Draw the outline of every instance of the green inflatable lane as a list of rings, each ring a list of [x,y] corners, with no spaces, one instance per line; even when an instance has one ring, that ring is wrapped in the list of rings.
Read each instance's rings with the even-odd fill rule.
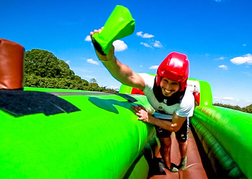
[[[249,178],[252,178],[251,166],[249,158],[251,158],[252,154],[252,138],[250,126],[252,126],[252,116],[251,114],[220,107],[210,106],[200,106],[195,109],[194,114],[192,118],[192,124],[196,126],[199,122],[206,130],[210,132],[212,136],[216,139],[221,146],[226,152],[227,156],[222,155],[220,159],[223,163],[227,163],[226,159],[230,156],[233,160],[239,167],[244,174]],[[234,165],[231,165],[226,168],[232,172],[227,175],[236,176],[235,172],[233,171]],[[229,163],[233,162],[229,160]],[[219,170],[218,168],[215,170]]]
[[[252,126],[252,115],[248,113],[244,113],[239,111],[213,106],[213,102],[211,88],[210,84],[207,82],[199,80],[190,79],[191,83],[197,87],[200,94],[199,106],[196,106],[193,117],[191,119],[191,123],[197,134],[209,159],[216,174],[216,177],[223,178],[252,178],[252,175],[250,162],[247,158],[252,156],[252,138],[250,134],[250,126]]]
[[[36,179],[45,178],[56,179],[75,178],[121,178],[133,176],[137,176],[141,178],[146,178],[148,174],[148,167],[146,160],[142,156],[148,142],[156,138],[154,127],[137,120],[137,117],[131,109],[131,104],[140,104],[148,108],[149,106],[145,96],[135,95],[134,98],[126,95],[110,94],[95,92],[68,90],[33,88],[25,88],[24,91],[20,90],[0,90],[0,161],[0,177],[5,179],[14,178]],[[138,172],[134,172],[134,168],[138,168]]]

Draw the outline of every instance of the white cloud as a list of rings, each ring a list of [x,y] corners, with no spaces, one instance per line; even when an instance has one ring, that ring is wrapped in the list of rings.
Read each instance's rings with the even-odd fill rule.
[[[113,89],[117,91],[119,91],[120,87],[116,86],[109,86],[111,87],[107,87],[105,88]]]
[[[69,65],[70,64],[70,60],[66,61],[65,62]]]
[[[87,35],[85,39],[85,41],[91,41],[91,39],[90,35]]]
[[[87,62],[92,64],[99,65],[98,62],[92,59],[87,59]]]
[[[145,46],[146,47],[151,48],[153,47],[162,48],[163,46],[160,41],[156,40],[155,41],[153,40],[149,40],[149,41],[148,43],[144,42],[141,42],[140,44]],[[154,35],[146,33],[144,33],[144,35],[142,31],[140,31],[136,33],[136,35],[141,37],[144,38],[153,38],[154,36]]]
[[[104,87],[108,89],[108,88],[111,89],[115,89],[113,90],[119,91],[120,89],[120,87],[111,85],[112,86],[102,85],[102,87]]]
[[[225,65],[220,65],[217,67],[227,70],[229,68]]]
[[[241,45],[244,46],[246,46],[246,44]]]
[[[234,100],[234,98],[232,97],[223,97],[224,100]]]
[[[139,44],[146,46],[144,47],[152,48],[152,46],[147,43],[142,42]]]
[[[241,107],[245,107],[251,104],[252,102],[252,101],[238,100],[232,97],[213,97],[213,103],[217,103],[226,104],[230,105],[235,106],[237,105]]]
[[[113,42],[114,48],[115,46],[115,51],[122,51],[127,49],[128,48],[126,44],[125,45],[124,41],[120,40],[117,40]],[[91,41],[91,39],[90,35],[87,35],[85,39],[85,41]]]
[[[156,47],[160,48],[163,47],[161,43],[159,42],[161,41],[156,41],[158,40],[155,41],[153,46]]]
[[[144,33],[142,37],[145,38],[153,38],[154,36],[154,35],[146,33],[145,34]]]
[[[146,47],[150,48],[154,47],[161,48],[164,46],[159,42],[161,41],[154,41],[156,42],[152,42],[150,43],[154,45],[153,46],[147,43],[143,42],[140,43],[140,44],[145,46]]]
[[[156,41],[153,40],[149,41],[149,43],[143,42],[140,43],[140,44],[145,46],[146,47],[151,48],[153,47],[162,48],[163,46],[160,41],[156,40],[154,40]],[[153,38],[154,36],[154,35],[146,33],[144,33],[141,31],[140,31],[136,33],[136,35],[141,37],[144,38]]]
[[[144,32],[140,31],[135,34],[138,36],[142,36],[142,33]]]
[[[142,34],[144,33],[141,31],[140,31],[136,33],[136,35],[141,37],[144,38],[153,38],[154,36],[154,35],[146,33]]]
[[[149,69],[156,69],[160,66],[156,65],[152,65],[154,66],[149,67]]]
[[[214,0],[217,2],[221,2],[221,0]]]
[[[117,40],[113,42],[114,48],[115,46],[115,51],[123,51],[127,49],[128,48],[126,44],[125,45],[124,41],[120,40]]]
[[[252,64],[252,55],[251,54],[247,54],[241,57],[236,57],[230,60],[231,62],[237,65],[240,65],[246,63],[250,65]]]

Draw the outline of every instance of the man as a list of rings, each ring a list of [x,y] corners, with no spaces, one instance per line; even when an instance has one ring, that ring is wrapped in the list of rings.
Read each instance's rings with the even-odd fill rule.
[[[143,106],[132,106],[132,108],[139,117],[138,119],[152,124],[156,126],[157,137],[159,138],[161,145],[160,152],[166,166],[170,171],[175,172],[180,169],[184,170],[186,167],[187,159],[186,155],[187,149],[187,138],[189,127],[189,117],[193,116],[194,104],[194,98],[192,93],[188,90],[186,90],[186,83],[188,78],[189,68],[189,63],[186,55],[174,52],[168,55],[160,65],[157,71],[157,77],[146,74],[138,74],[134,72],[126,65],[121,63],[114,55],[114,49],[113,45],[107,55],[103,55],[96,51],[97,56],[107,69],[108,69],[112,76],[123,84],[137,88],[143,91],[147,97],[150,103],[157,113],[149,114]],[[170,136],[171,132],[175,132],[179,145],[181,156],[181,161],[178,167],[170,162],[171,140]],[[90,33],[91,37],[95,33],[100,33],[102,29]],[[172,116],[172,120],[167,120],[171,114]]]

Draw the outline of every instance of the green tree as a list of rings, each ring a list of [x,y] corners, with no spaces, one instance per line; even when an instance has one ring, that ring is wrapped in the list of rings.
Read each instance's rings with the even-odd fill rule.
[[[50,52],[43,50],[37,49],[33,49],[30,51],[25,52],[24,63],[24,85],[30,87],[54,88],[67,89],[89,90],[90,91],[101,91],[113,93],[116,93],[116,91],[112,89],[108,89],[99,87],[95,78],[92,78],[89,83],[85,80],[74,74],[74,72],[70,69],[68,64],[62,60],[61,60],[56,57]]]
[[[95,78],[91,78],[89,82],[92,83],[97,83],[96,79]]]
[[[24,73],[28,75],[34,74],[34,75],[42,77],[55,78],[66,78],[71,79],[75,77],[74,73],[69,67],[67,63],[66,63],[62,60],[60,60],[51,53],[47,51],[43,50],[35,49],[33,49],[30,51],[25,52],[24,63]]]
[[[248,113],[252,113],[252,104],[248,106],[244,108],[243,107],[243,111]]]
[[[90,89],[91,88],[96,89],[100,88],[99,87],[95,78],[91,78],[89,82]]]

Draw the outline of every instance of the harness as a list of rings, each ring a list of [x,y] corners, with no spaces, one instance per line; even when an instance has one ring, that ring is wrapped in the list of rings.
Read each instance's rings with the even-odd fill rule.
[[[186,90],[182,91],[179,91],[173,94],[172,96],[168,97],[164,96],[162,93],[161,87],[159,85],[158,87],[155,81],[154,84],[153,91],[156,98],[160,103],[164,103],[168,106],[175,105],[173,104],[180,103],[183,97],[184,97],[185,91]]]

